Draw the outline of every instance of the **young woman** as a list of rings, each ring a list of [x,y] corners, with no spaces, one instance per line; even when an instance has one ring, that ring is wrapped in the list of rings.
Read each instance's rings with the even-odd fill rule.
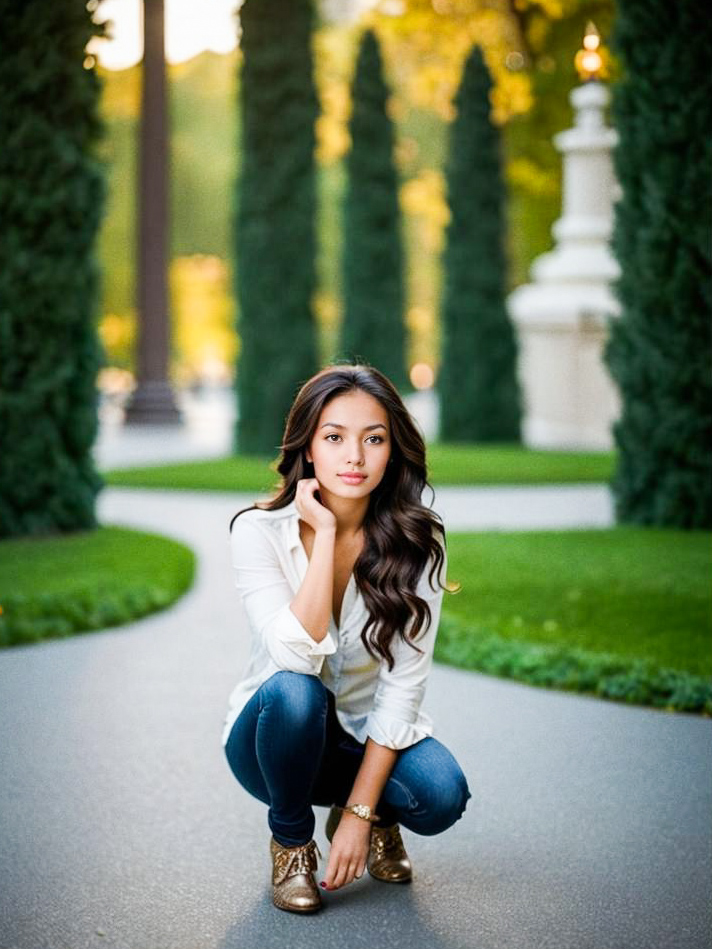
[[[433,722],[420,708],[430,670],[446,575],[445,535],[439,517],[420,502],[426,482],[425,445],[393,384],[371,366],[340,364],[324,368],[302,386],[289,413],[277,471],[283,477],[278,495],[269,502],[240,511],[231,521],[231,547],[237,585],[251,629],[251,654],[246,672],[232,694],[223,734],[226,757],[235,777],[250,794],[268,805],[274,906],[293,912],[313,912],[322,906],[314,875],[317,864],[313,805],[331,807],[325,830],[331,848],[321,887],[327,890],[342,888],[367,871],[378,880],[395,883],[410,881],[412,872],[398,824],[421,836],[439,834],[459,820],[471,795],[464,775],[451,753],[433,735]]]

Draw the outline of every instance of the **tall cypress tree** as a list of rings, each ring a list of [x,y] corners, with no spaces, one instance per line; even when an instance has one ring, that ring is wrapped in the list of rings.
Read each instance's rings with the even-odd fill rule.
[[[712,528],[712,339],[709,326],[712,307],[712,249],[710,245],[710,214],[712,207],[712,74],[709,61],[710,37],[709,11],[703,0],[680,0],[672,5],[659,0],[618,0],[612,43],[622,62],[624,75],[613,91],[612,111],[619,136],[613,159],[623,194],[615,209],[613,248],[623,272],[615,287],[621,306],[621,317],[612,320],[604,358],[621,392],[622,414],[612,428],[619,455],[612,483],[617,519],[622,522],[689,528]]]
[[[349,125],[352,145],[346,161],[347,179],[344,209],[343,273],[344,309],[339,345],[342,356],[359,361],[364,360],[385,373],[398,388],[404,389],[407,385],[403,312],[403,260],[397,174],[393,159],[394,132],[387,110],[388,90],[384,80],[378,40],[372,30],[364,32],[360,46],[352,87],[352,113]]]
[[[236,218],[238,325],[241,346],[237,368],[238,418],[235,448],[242,453],[273,453],[280,444],[287,413],[298,386],[316,370],[316,330],[311,300],[315,287],[315,126],[318,104],[312,76],[311,34],[313,14],[311,0],[249,0],[240,9],[243,61],[240,83],[242,146]]]
[[[98,114],[99,82],[91,60],[85,60],[85,46],[96,29],[84,4],[71,0],[34,0],[30,3],[0,0],[0,252],[0,536],[33,535],[90,528],[95,525],[94,499],[102,483],[92,463],[91,449],[97,430],[96,373],[103,359],[95,323],[98,294],[98,270],[93,249],[104,203],[104,173],[94,154],[101,130]]]
[[[520,442],[521,394],[517,374],[518,347],[515,332],[506,308],[505,201],[499,131],[491,121],[489,96],[493,83],[479,47],[474,46],[466,62],[462,80],[454,100],[457,114],[451,128],[446,174],[447,195],[450,213],[444,257],[443,334],[442,360],[438,381],[440,400],[440,440],[454,442]]]

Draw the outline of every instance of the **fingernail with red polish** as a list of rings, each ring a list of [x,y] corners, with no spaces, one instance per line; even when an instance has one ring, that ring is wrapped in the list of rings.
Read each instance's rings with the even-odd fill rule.
[[[326,889],[328,888],[326,883],[322,881],[320,884],[321,887]]]

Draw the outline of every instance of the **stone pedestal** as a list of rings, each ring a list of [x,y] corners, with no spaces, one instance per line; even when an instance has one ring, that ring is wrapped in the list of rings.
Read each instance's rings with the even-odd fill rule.
[[[574,127],[555,136],[556,147],[563,155],[563,210],[552,230],[556,248],[536,259],[531,270],[532,282],[516,289],[508,299],[509,312],[518,329],[520,349],[519,373],[525,396],[524,441],[531,447],[607,449],[613,447],[611,425],[621,409],[618,396],[601,356],[607,333],[607,317],[619,314],[619,306],[609,287],[620,271],[608,247],[613,223],[613,204],[618,192],[610,156],[618,135],[605,125],[603,111],[609,99],[609,90],[596,80],[575,88],[570,94],[575,116]]]
[[[177,404],[174,392],[170,383],[165,380],[145,380],[139,384],[128,402],[125,411],[124,418],[125,424],[139,424],[166,425],[181,424],[184,420]]]

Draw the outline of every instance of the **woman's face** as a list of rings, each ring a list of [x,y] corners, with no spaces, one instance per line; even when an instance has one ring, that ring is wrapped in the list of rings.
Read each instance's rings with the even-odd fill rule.
[[[313,462],[316,477],[322,487],[336,496],[356,498],[367,496],[376,488],[384,476],[392,448],[388,413],[377,399],[360,389],[356,389],[333,398],[324,406],[306,454],[307,461]],[[344,476],[353,471],[362,477],[350,480]]]

